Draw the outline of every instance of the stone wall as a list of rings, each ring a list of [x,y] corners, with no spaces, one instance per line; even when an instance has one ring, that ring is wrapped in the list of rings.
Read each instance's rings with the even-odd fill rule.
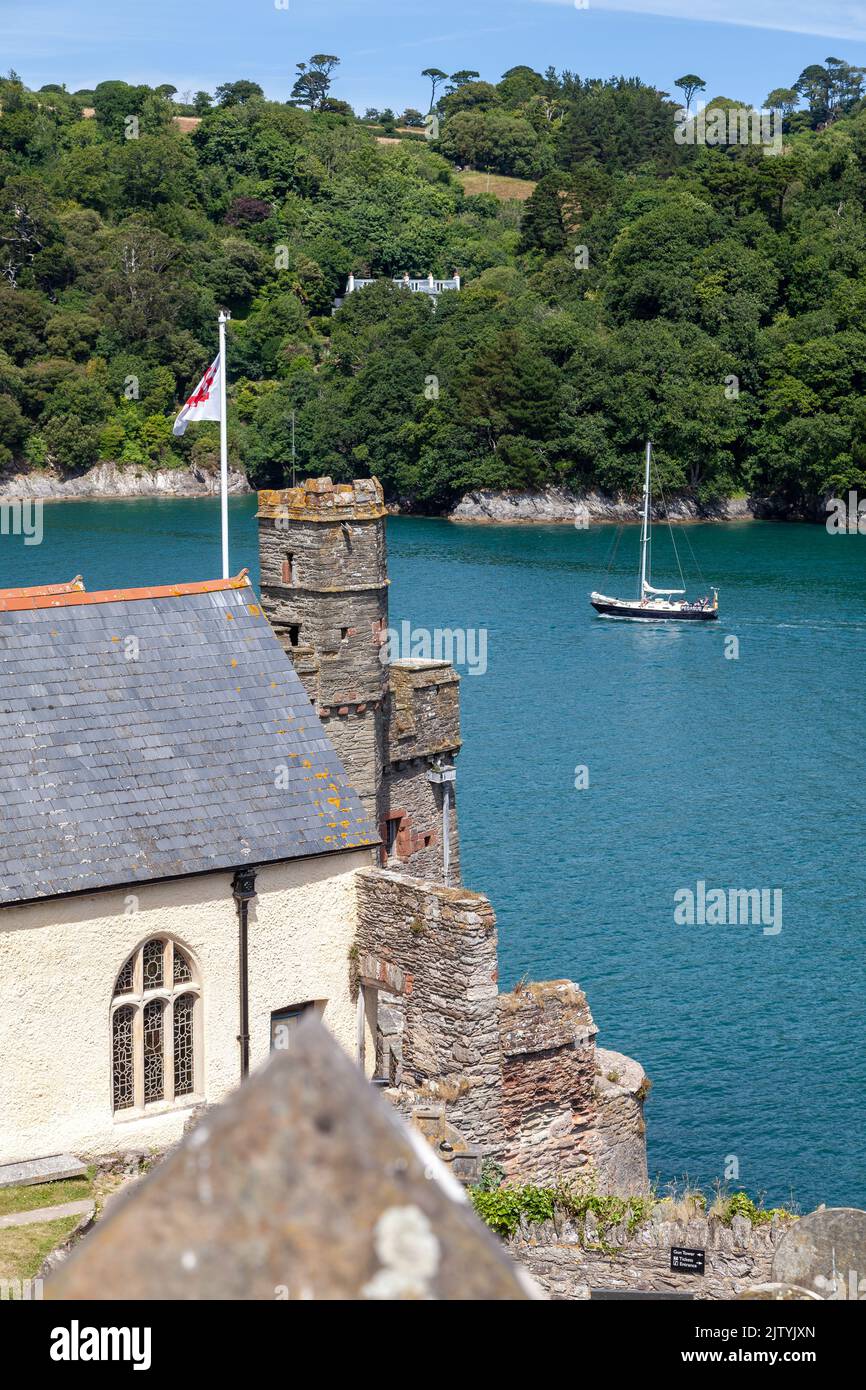
[[[642,1100],[647,1081],[639,1064],[613,1053],[602,1054],[613,1081],[600,1073],[595,1043],[596,1030],[584,994],[570,980],[533,984],[504,996],[497,993],[497,945],[495,917],[489,901],[481,895],[414,880],[392,871],[371,869],[358,874],[358,926],[356,968],[362,981],[379,992],[377,1061],[379,1073],[392,1082],[388,1097],[408,1116],[420,1106],[442,1104],[445,1117],[481,1155],[500,1162],[510,1182],[549,1184],[584,1176],[600,1190],[629,1195],[647,1192]]]
[[[389,711],[389,758],[394,762],[421,757],[434,757],[441,754],[455,754],[461,746],[459,692],[460,678],[450,663],[443,661],[402,660],[391,663],[389,667],[390,702]]]
[[[450,663],[442,661],[402,660],[389,665],[388,736],[385,800],[387,809],[380,829],[383,845],[382,863],[417,877],[455,885],[461,882],[454,760],[460,748],[459,678]],[[447,797],[448,870],[444,854],[443,806]],[[395,822],[389,835],[388,821]],[[450,780],[430,780],[445,777]]]
[[[402,1073],[391,1099],[408,1114],[417,1105],[436,1101],[445,1103],[449,1120],[483,1153],[493,1152],[498,1145],[500,1085],[495,914],[486,898],[468,891],[411,879],[386,870],[367,870],[358,874],[358,952],[371,984],[379,983],[393,995],[391,1006],[402,1016]]]
[[[773,1254],[789,1223],[776,1218],[769,1224],[756,1227],[745,1217],[735,1215],[729,1227],[712,1215],[680,1220],[667,1219],[665,1203],[658,1204],[651,1219],[630,1236],[625,1227],[600,1231],[589,1213],[583,1231],[573,1222],[531,1224],[524,1222],[506,1248],[525,1266],[550,1296],[557,1299],[588,1299],[591,1290],[620,1290],[688,1293],[698,1299],[731,1299],[748,1286],[770,1282]],[[672,1245],[706,1250],[706,1273],[702,1275],[670,1272],[670,1252]]]
[[[423,759],[388,765],[386,773],[386,809],[379,830],[382,842],[381,857],[384,866],[429,881],[440,881],[444,878],[443,839],[443,800],[446,786],[429,781],[430,763]],[[447,784],[448,805],[447,820],[449,840],[448,886],[460,884],[460,859],[456,804],[456,783]],[[394,822],[389,832],[388,821]]]
[[[573,983],[564,980],[531,985],[500,997],[500,1043],[502,1059],[502,1161],[507,1178],[542,1184],[588,1174],[592,1169],[596,1113],[595,1090],[595,1027],[584,995]]]
[[[597,1049],[595,1090],[596,1106],[596,1125],[592,1158],[598,1190],[604,1192],[614,1192],[624,1196],[645,1194],[649,1189],[645,1133],[644,1102],[650,1088],[650,1083],[641,1065],[634,1059],[606,1049]]]

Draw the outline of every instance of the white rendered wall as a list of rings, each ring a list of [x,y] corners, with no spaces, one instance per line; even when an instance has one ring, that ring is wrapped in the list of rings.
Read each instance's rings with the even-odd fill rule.
[[[221,1101],[239,1082],[238,920],[227,872],[0,909],[0,1164],[68,1151],[85,1156],[133,1148],[162,1148],[178,1139],[193,1105]],[[357,1012],[350,995],[349,953],[356,935],[355,871],[370,865],[370,851],[366,849],[261,868],[257,877],[257,897],[250,905],[249,942],[250,1068],[260,1065],[269,1055],[271,1012],[310,1001],[323,1004],[322,1018],[351,1056],[357,1053]],[[202,993],[200,1070],[203,1094],[112,1116],[110,1013],[115,978],[128,957],[145,938],[170,935],[195,961]]]

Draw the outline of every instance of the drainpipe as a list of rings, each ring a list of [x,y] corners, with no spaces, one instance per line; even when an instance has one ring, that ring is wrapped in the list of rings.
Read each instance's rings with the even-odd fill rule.
[[[454,766],[444,765],[437,759],[426,776],[431,783],[440,785],[442,790],[442,836],[443,858],[443,880],[446,887],[450,886],[450,824],[451,786],[456,780],[456,770]]]
[[[235,871],[232,882],[232,891],[238,915],[239,933],[239,1007],[240,1029],[238,1036],[241,1060],[241,1081],[249,1075],[249,989],[248,966],[248,910],[250,901],[256,897],[256,868],[240,868]]]

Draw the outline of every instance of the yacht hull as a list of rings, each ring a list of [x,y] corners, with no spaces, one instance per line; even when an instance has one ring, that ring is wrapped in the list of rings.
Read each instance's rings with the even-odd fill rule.
[[[669,621],[705,622],[718,620],[718,611],[711,608],[683,608],[673,607],[666,609],[614,601],[590,599],[592,606],[601,617],[625,620],[650,622]]]

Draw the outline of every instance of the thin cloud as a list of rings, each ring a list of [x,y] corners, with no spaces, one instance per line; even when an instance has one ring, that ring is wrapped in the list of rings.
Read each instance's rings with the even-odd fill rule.
[[[699,10],[693,0],[589,0],[586,5],[575,4],[575,0],[531,0],[532,3],[552,4],[577,9],[580,14],[589,11],[613,11],[686,21],[708,22],[736,26],[866,42],[866,13],[860,0],[825,0],[818,6],[811,0],[743,0],[700,0]]]

